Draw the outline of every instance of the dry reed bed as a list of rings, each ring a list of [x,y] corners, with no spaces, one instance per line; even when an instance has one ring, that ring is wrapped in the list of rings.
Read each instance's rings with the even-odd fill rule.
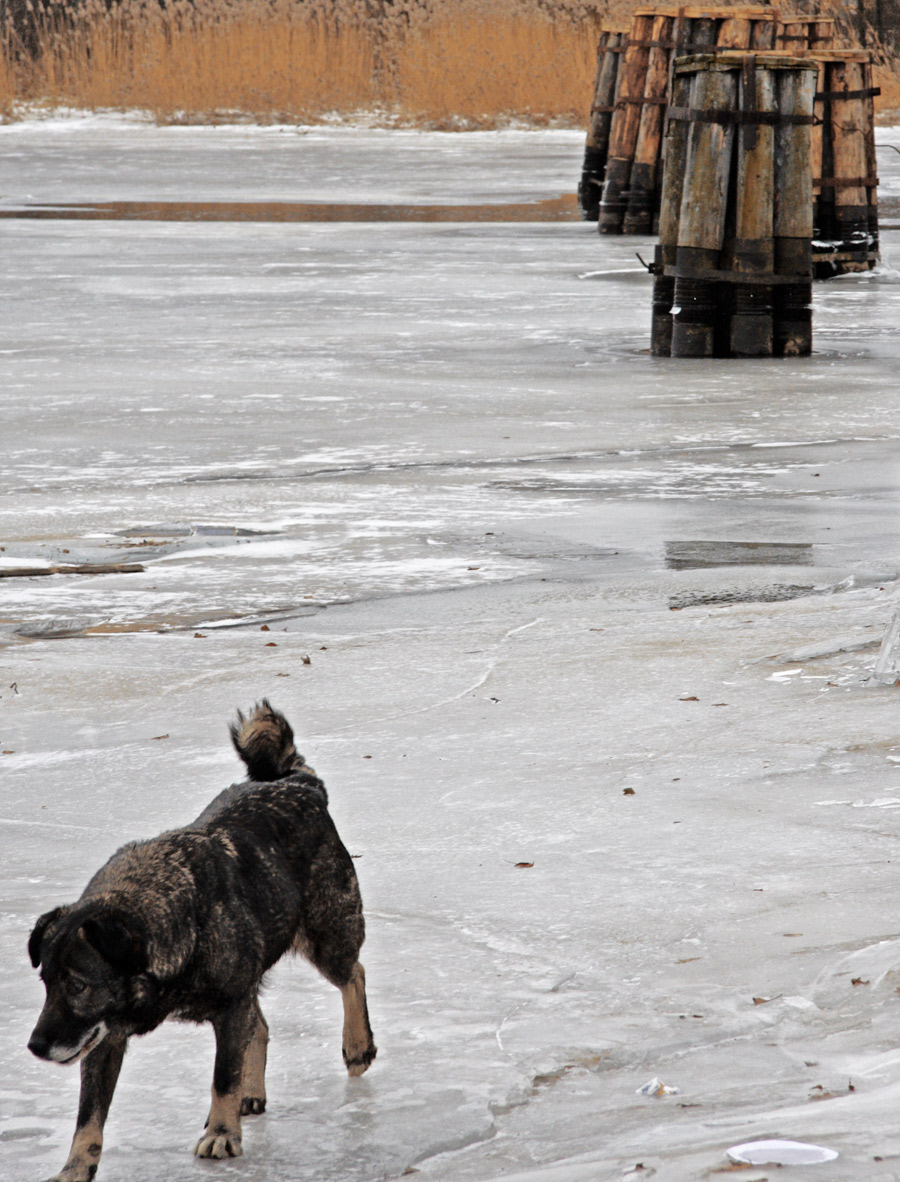
[[[378,124],[440,128],[490,128],[509,124],[586,126],[592,90],[597,33],[604,19],[623,25],[639,0],[166,0],[164,8],[153,0],[37,0],[46,6],[31,30],[34,53],[26,52],[8,27],[0,33],[0,118],[12,119],[26,108],[137,109],[151,112],[158,122],[213,122],[241,118],[261,122],[317,122],[361,117]],[[880,62],[875,71],[883,93],[879,106],[896,117],[900,104],[900,74],[874,40]],[[835,0],[800,2],[790,7],[837,15],[845,43],[852,43],[846,6]]]
[[[40,52],[33,56],[18,52],[8,34],[0,59],[0,108],[9,118],[22,102],[49,108],[149,110],[159,122],[210,122],[239,115],[259,121],[314,122],[366,113],[381,123],[436,127],[492,127],[515,121],[582,125],[589,105],[595,62],[597,20],[570,12],[560,19],[512,0],[461,0],[453,7],[397,6],[379,21],[368,20],[354,0],[299,4],[294,0],[175,0],[164,9],[135,0],[127,0],[109,12],[104,5],[65,11],[39,29]]]

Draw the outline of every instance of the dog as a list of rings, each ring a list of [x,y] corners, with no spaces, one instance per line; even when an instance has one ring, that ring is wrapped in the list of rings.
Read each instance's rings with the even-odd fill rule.
[[[189,826],[122,847],[92,878],[78,901],[40,916],[28,942],[29,957],[45,983],[46,1000],[27,1047],[39,1058],[62,1064],[81,1063],[81,1091],[72,1149],[55,1182],[91,1182],[102,1151],[102,1134],[129,1036],[148,1033],[168,1018],[212,1023],[216,1039],[211,1108],[204,1131],[193,1152],[200,1158],[231,1158],[242,1154],[241,1117],[266,1110],[265,1067],[269,1031],[258,1000],[263,975],[289,950],[303,954],[342,993],[344,1016],[342,1051],[350,1077],[364,1073],[376,1055],[367,1007],[364,970],[358,959],[366,930],[355,869],[328,812],[326,788],[296,750],[289,722],[264,699],[230,726],[232,741],[247,770],[247,779],[224,790]]]

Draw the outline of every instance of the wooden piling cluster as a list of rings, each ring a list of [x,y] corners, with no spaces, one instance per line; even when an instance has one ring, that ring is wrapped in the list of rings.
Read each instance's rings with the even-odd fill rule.
[[[603,54],[616,56],[614,90],[607,87],[600,98],[599,72],[594,107],[608,109],[602,161],[596,158],[591,180],[592,195],[602,185],[602,199],[598,207],[581,200],[585,219],[597,217],[600,233],[650,233],[658,213],[661,176],[661,153],[666,113],[672,85],[672,62],[678,57],[699,52],[716,52],[737,49],[774,49],[776,44],[777,10],[762,5],[745,7],[659,7],[635,9],[629,34],[604,43]],[[612,72],[612,65],[605,66],[608,77]]]
[[[655,256],[651,353],[657,356],[708,357],[798,356],[811,352],[812,208],[811,136],[818,66],[814,61],[773,52],[720,52],[680,58],[674,66],[666,160],[659,223],[660,242]]]
[[[816,120],[812,136],[812,156],[814,219],[813,264],[816,278],[825,278],[844,273],[870,270],[879,259],[879,242],[874,124],[874,99],[880,91],[873,86],[871,54],[866,51],[831,50],[811,54],[819,69],[815,108]]]

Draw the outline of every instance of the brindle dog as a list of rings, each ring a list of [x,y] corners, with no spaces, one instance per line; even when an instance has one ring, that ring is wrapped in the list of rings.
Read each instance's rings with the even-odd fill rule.
[[[150,1032],[168,1017],[212,1023],[217,1038],[211,1108],[203,1134],[193,1152],[203,1159],[241,1155],[241,1116],[265,1111],[265,1071],[268,1030],[257,996],[263,974],[289,950],[300,952],[343,993],[343,1058],[350,1076],[362,1075],[377,1054],[367,1014],[364,970],[357,957],[365,935],[362,905],[353,864],[328,813],[326,788],[296,751],[288,721],[265,700],[231,726],[232,741],[248,769],[248,779],[225,790],[187,827],[124,846],[94,875],[77,903],[57,908],[38,919],[29,941],[29,956],[46,984],[46,1001],[28,1045],[37,1057],[64,1064],[81,1062],[81,1091],[74,1141],[58,1182],[90,1182],[96,1172],[102,1148],[102,1133],[129,1036]]]

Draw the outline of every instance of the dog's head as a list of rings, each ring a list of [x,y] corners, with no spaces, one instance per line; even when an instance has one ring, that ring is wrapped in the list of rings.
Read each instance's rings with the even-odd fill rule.
[[[121,1028],[123,1017],[148,987],[146,943],[129,916],[107,909],[75,907],[60,907],[40,917],[31,934],[27,948],[33,965],[40,968],[46,991],[45,1004],[27,1046],[38,1057],[63,1064],[72,1064],[83,1058],[114,1029]]]

